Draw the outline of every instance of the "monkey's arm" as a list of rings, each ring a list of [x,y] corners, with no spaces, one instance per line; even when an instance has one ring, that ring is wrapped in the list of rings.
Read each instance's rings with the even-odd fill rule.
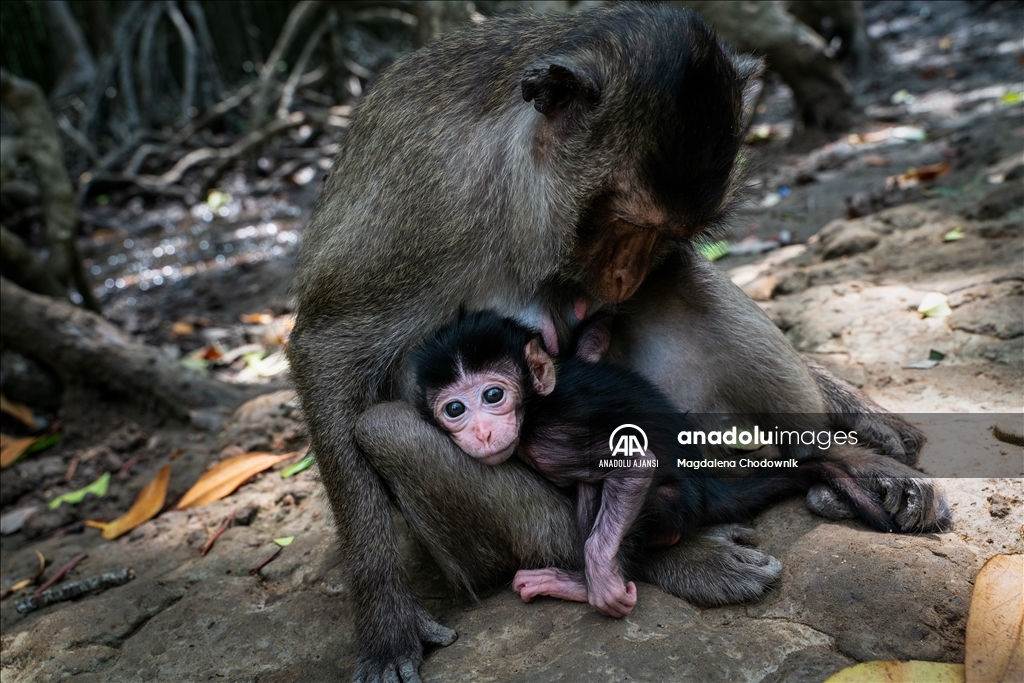
[[[636,521],[652,481],[649,477],[634,475],[632,471],[624,469],[613,472],[605,479],[602,487],[600,505],[590,534],[584,546],[585,570],[588,600],[593,607],[604,614],[618,618],[629,614],[636,602],[636,588],[634,582],[624,583],[618,556],[621,543],[626,533]]]

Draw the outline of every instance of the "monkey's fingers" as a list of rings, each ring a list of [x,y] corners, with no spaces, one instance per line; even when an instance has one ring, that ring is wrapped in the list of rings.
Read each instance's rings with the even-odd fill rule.
[[[458,635],[456,631],[445,626],[433,619],[429,613],[422,607],[417,607],[417,625],[421,640],[432,645],[447,646],[451,644],[457,639]]]

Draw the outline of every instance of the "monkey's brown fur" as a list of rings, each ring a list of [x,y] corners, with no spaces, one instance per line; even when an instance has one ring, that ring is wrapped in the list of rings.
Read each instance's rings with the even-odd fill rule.
[[[396,63],[375,85],[356,115],[343,151],[337,156],[306,235],[296,282],[300,308],[288,351],[325,487],[344,547],[356,613],[359,653],[357,681],[393,675],[415,682],[424,642],[448,644],[455,634],[432,620],[409,588],[389,510],[390,497],[451,578],[468,584],[502,578],[522,566],[580,566],[569,501],[538,477],[514,465],[491,468],[470,461],[403,404],[374,405],[411,395],[404,356],[428,331],[454,316],[460,304],[513,316],[532,304],[561,305],[568,293],[583,293],[594,310],[632,297],[652,267],[685,268],[673,245],[717,224],[726,208],[741,128],[743,87],[758,65],[731,58],[697,17],[661,7],[624,5],[575,15],[494,19],[464,29]],[[717,289],[732,285],[711,267],[703,277],[716,285],[681,298],[664,278],[647,289],[647,301],[661,294],[687,305],[696,298],[705,327],[694,332],[710,346],[727,338],[731,348],[758,347],[759,354],[738,354],[730,366],[701,368],[696,379],[713,385],[717,372],[741,388],[746,370],[764,377],[769,370],[750,367],[756,359],[771,358],[790,394],[724,393],[725,399],[763,403],[762,412],[790,410],[790,403],[844,408],[864,401],[815,369],[814,379],[780,335],[760,338],[767,320],[756,306],[716,324]],[[743,531],[730,527],[650,557],[638,579],[654,581],[681,595],[712,604],[757,596],[779,573],[778,561],[738,544],[750,540]],[[897,447],[911,428],[889,417],[870,424]],[[637,318],[637,330],[657,325],[665,314]],[[896,448],[890,454],[907,459],[906,449]]]

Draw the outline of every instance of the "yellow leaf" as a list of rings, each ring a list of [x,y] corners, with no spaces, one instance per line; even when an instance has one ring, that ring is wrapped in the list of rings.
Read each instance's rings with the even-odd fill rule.
[[[90,527],[102,529],[103,538],[107,540],[113,540],[133,529],[152,518],[160,511],[164,503],[171,469],[170,465],[164,465],[154,479],[143,488],[133,505],[127,513],[109,523],[96,522],[91,520],[85,523]]]
[[[31,409],[23,404],[8,399],[0,392],[0,411],[7,413],[33,430],[36,428],[35,417]]]
[[[988,560],[976,578],[968,617],[966,635],[966,666],[967,682],[1024,682],[1024,554],[1010,555],[997,555]]]
[[[9,437],[4,439],[2,450],[0,450],[0,469],[6,468],[14,464],[40,437],[29,437],[14,439]]]
[[[930,683],[964,683],[964,665],[916,661],[901,662],[897,660],[877,660],[848,667],[829,677],[824,683],[921,683],[926,681]]]
[[[183,321],[178,321],[173,323],[171,330],[171,336],[175,337],[193,334],[195,331],[195,327],[190,323]]]
[[[250,478],[284,460],[292,457],[297,453],[293,452],[285,455],[277,455],[266,453],[249,453],[237,456],[220,463],[203,474],[193,487],[184,495],[175,508],[177,510],[202,506],[225,497],[233,492]]]
[[[43,573],[46,565],[46,561],[43,555],[37,549],[36,553],[39,559],[39,565],[35,573],[30,577],[17,582],[7,589],[3,591],[2,597],[4,597],[36,583]]]

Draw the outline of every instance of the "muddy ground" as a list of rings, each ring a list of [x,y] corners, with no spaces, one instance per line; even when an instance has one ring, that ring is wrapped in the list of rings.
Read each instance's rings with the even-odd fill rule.
[[[744,153],[751,171],[732,239],[743,251],[780,238],[789,245],[758,255],[731,255],[718,262],[766,311],[798,348],[855,384],[885,408],[907,414],[931,433],[920,466],[941,479],[955,516],[952,532],[917,536],[878,535],[857,522],[830,523],[809,513],[798,498],[778,505],[753,520],[762,549],[781,560],[785,570],[775,589],[760,602],[703,610],[642,584],[635,614],[614,622],[581,605],[544,600],[526,606],[505,586],[475,602],[453,594],[412,541],[407,549],[414,575],[429,608],[461,634],[455,645],[430,653],[422,670],[425,680],[627,680],[815,681],[858,661],[889,658],[963,662],[964,627],[975,573],[995,553],[1022,553],[1024,450],[993,435],[1024,432],[1024,73],[1024,11],[1019,3],[904,3],[867,4],[877,61],[854,85],[865,111],[852,136],[816,146],[788,138],[791,101],[779,84],[770,84],[756,124],[769,126],[769,141]],[[292,305],[286,287],[323,170],[315,161],[292,184],[270,196],[251,196],[244,172],[221,188],[231,196],[192,207],[134,201],[89,209],[108,224],[81,244],[109,317],[143,340],[181,358],[216,343],[220,351],[264,349],[270,361],[262,364],[242,356],[209,369],[225,380],[267,383],[269,394],[237,412],[223,429],[185,425],[160,417],[136,400],[69,386],[59,411],[46,412],[47,396],[36,397],[38,413],[60,422],[61,442],[0,473],[0,497],[7,533],[0,538],[0,589],[34,573],[40,551],[49,562],[43,580],[80,552],[90,556],[69,575],[73,579],[130,567],[138,578],[125,585],[21,616],[13,606],[26,590],[0,602],[2,681],[112,681],[171,680],[294,681],[346,679],[353,659],[350,596],[314,469],[283,480],[275,467],[221,501],[193,511],[165,513],[110,543],[79,522],[121,515],[162,465],[173,465],[168,501],[176,501],[209,465],[245,451],[291,452],[304,446],[304,430],[281,368],[273,363]],[[48,500],[92,482],[105,471],[115,473],[107,496],[47,510]],[[947,295],[951,316],[923,317],[915,310],[929,291]],[[900,188],[893,177],[936,164],[950,165],[939,177]],[[232,511],[236,522],[204,557],[198,549]],[[275,550],[273,538],[296,539],[254,577],[248,570]],[[944,356],[933,368],[907,368],[934,351]],[[310,143],[328,160],[337,139]],[[35,513],[16,531],[13,513],[31,508]]]

